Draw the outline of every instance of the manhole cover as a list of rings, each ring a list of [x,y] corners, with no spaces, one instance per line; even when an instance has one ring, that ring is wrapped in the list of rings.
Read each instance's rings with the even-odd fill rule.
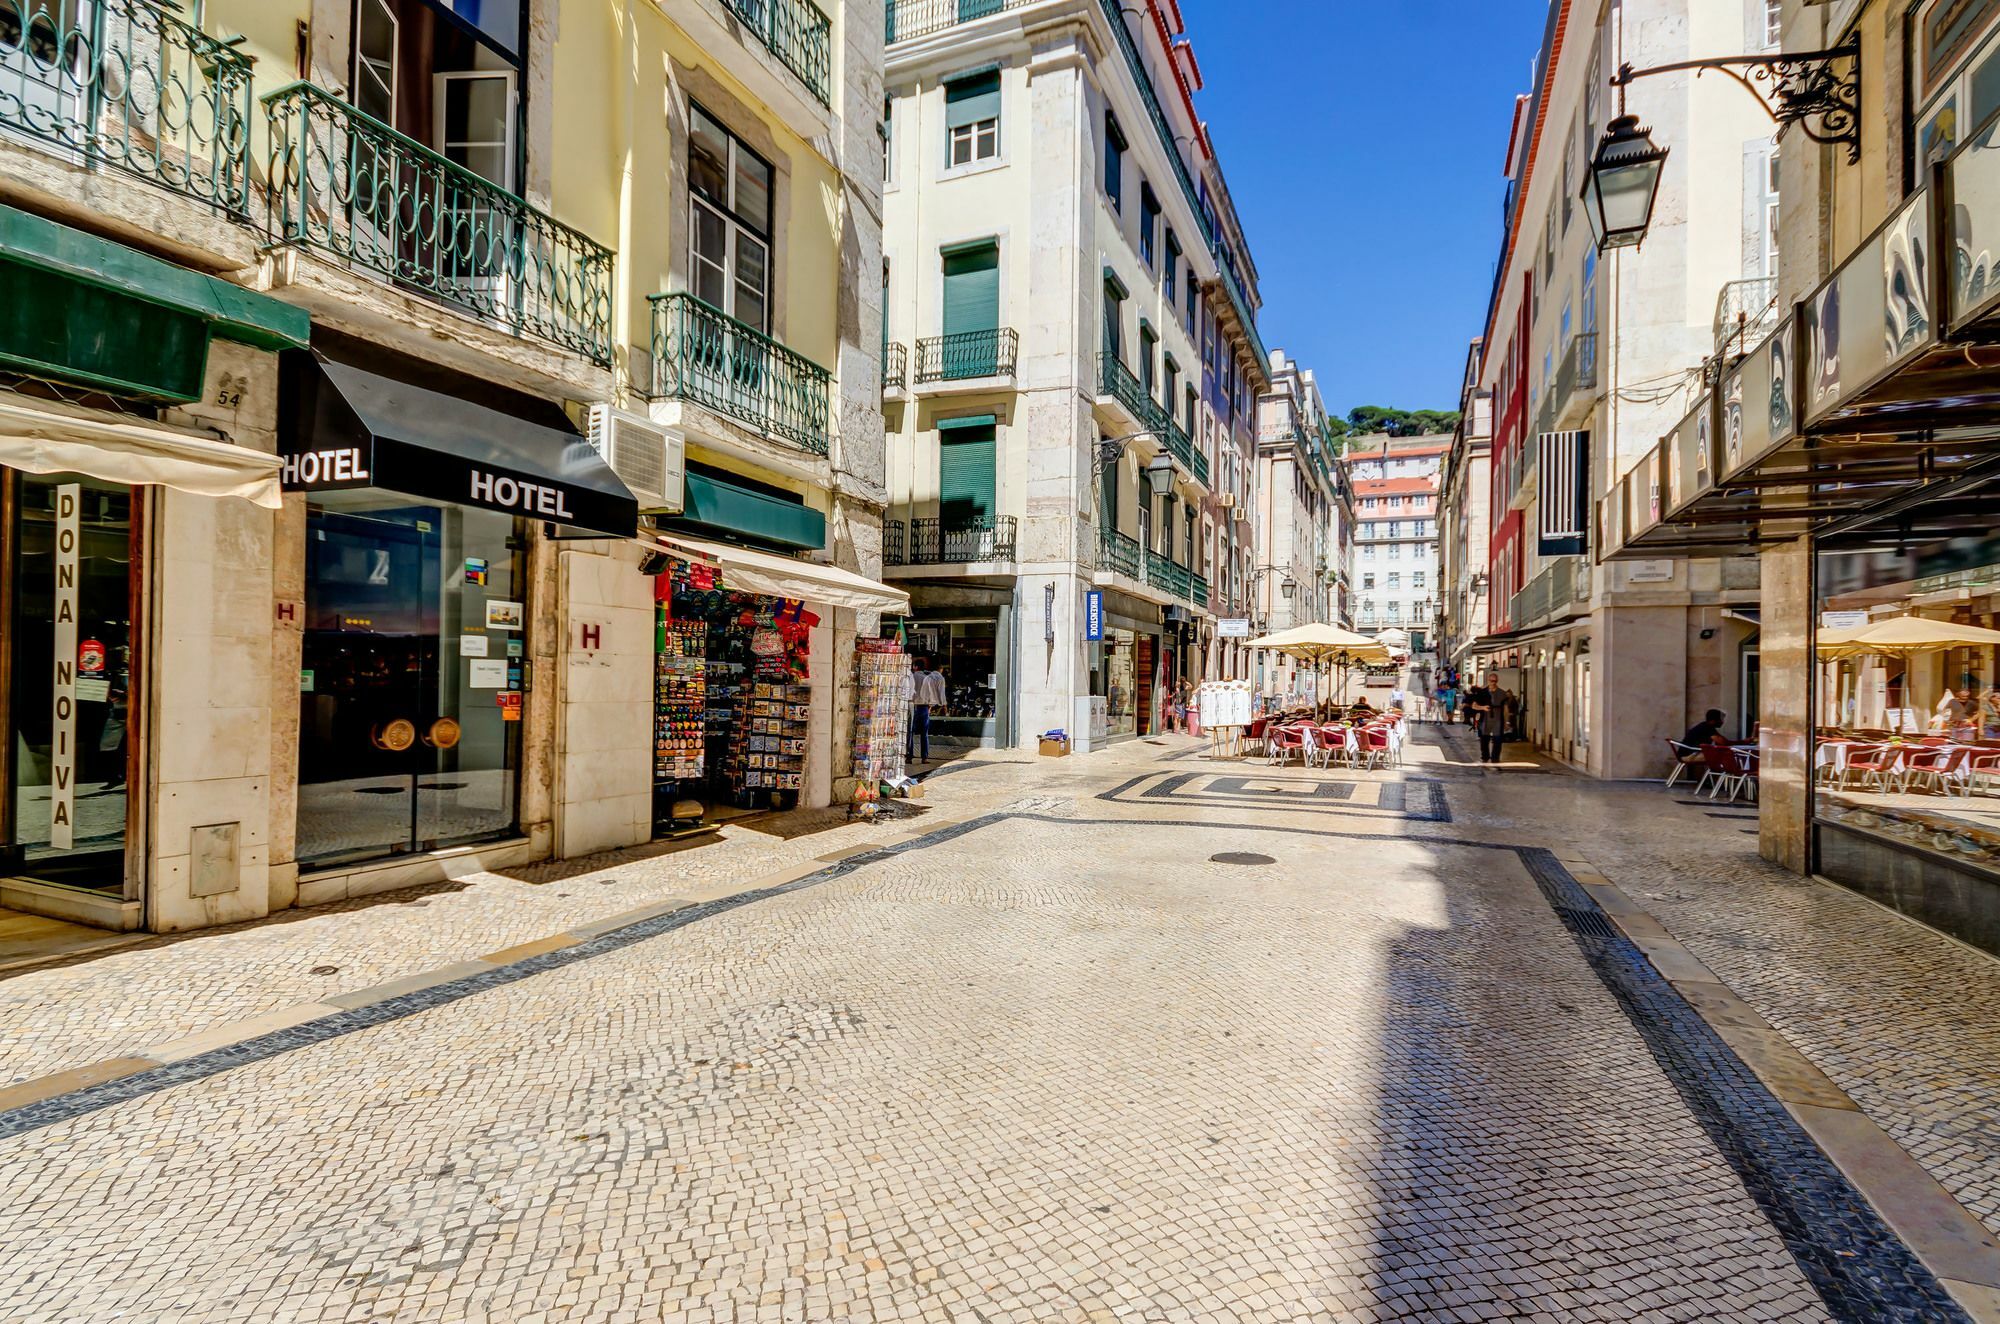
[[[338,965],[325,964],[311,968],[309,973],[316,976],[329,976],[339,972]]]
[[[1270,865],[1276,862],[1274,857],[1255,853],[1233,852],[1226,852],[1210,856],[1210,862],[1239,865]]]

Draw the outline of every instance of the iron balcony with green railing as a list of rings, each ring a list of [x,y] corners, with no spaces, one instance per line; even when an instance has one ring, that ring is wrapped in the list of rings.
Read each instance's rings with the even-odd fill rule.
[[[831,387],[829,370],[688,293],[650,295],[656,397],[687,399],[748,424],[814,455],[828,454]]]
[[[1116,398],[1138,422],[1141,428],[1154,435],[1168,451],[1204,485],[1209,482],[1210,472],[1207,458],[1196,449],[1189,435],[1158,401],[1152,398],[1144,386],[1114,353],[1103,350],[1100,354],[1100,394]]]
[[[882,373],[882,387],[884,392],[905,390],[909,384],[906,347],[899,343],[884,346]]]
[[[569,349],[607,366],[611,361],[613,252],[520,198],[308,82],[290,84],[264,98],[271,141],[268,224],[274,245],[314,249],[490,321]]]
[[[922,338],[917,343],[916,384],[998,377],[1012,377],[1016,370],[1018,335],[1011,327]]]
[[[250,208],[250,125],[252,110],[251,59],[179,18],[154,0],[0,0],[0,126],[96,162],[123,169],[165,188],[247,219]]]
[[[1146,579],[1153,587],[1161,589],[1178,598],[1189,598],[1192,586],[1189,569],[1173,561],[1168,556],[1148,549],[1146,553]]]
[[[1098,568],[1124,575],[1136,581],[1141,577],[1144,561],[1141,545],[1136,539],[1110,528],[1102,528],[1100,534]]]
[[[780,62],[804,83],[822,105],[830,106],[831,19],[809,0],[721,0],[722,6],[739,19]]]

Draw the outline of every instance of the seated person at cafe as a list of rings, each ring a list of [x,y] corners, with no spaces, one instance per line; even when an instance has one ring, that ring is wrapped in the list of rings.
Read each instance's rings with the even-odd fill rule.
[[[1680,759],[1681,763],[1689,765],[1700,765],[1705,761],[1700,751],[1704,745],[1726,742],[1720,733],[1725,717],[1723,710],[1709,709],[1701,722],[1696,723],[1687,730],[1679,744],[1684,747]]]

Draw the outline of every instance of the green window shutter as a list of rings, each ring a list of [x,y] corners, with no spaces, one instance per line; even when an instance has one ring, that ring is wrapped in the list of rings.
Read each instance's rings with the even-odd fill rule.
[[[962,23],[1001,12],[1005,0],[957,0],[958,21]]]
[[[954,129],[999,117],[1001,106],[1001,83],[998,69],[959,78],[945,85],[948,129]]]
[[[943,328],[946,335],[996,330],[998,326],[999,302],[999,262],[997,245],[984,245],[977,248],[950,253],[944,257],[944,295]]]
[[[943,349],[958,377],[988,376],[997,373],[999,308],[999,263],[997,246],[989,244],[948,253],[944,258],[943,332],[948,339]]]
[[[1115,462],[1104,464],[1101,476],[1101,496],[1103,529],[1113,531],[1118,528],[1118,515],[1119,465]]]
[[[940,467],[939,477],[940,513],[945,528],[985,527],[996,513],[996,426],[992,415],[975,418],[939,421]]]

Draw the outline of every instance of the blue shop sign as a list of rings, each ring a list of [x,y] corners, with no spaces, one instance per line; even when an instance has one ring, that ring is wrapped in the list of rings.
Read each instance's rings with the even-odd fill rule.
[[[1104,638],[1103,597],[1102,592],[1093,590],[1086,593],[1086,640],[1091,641],[1100,641]]]

